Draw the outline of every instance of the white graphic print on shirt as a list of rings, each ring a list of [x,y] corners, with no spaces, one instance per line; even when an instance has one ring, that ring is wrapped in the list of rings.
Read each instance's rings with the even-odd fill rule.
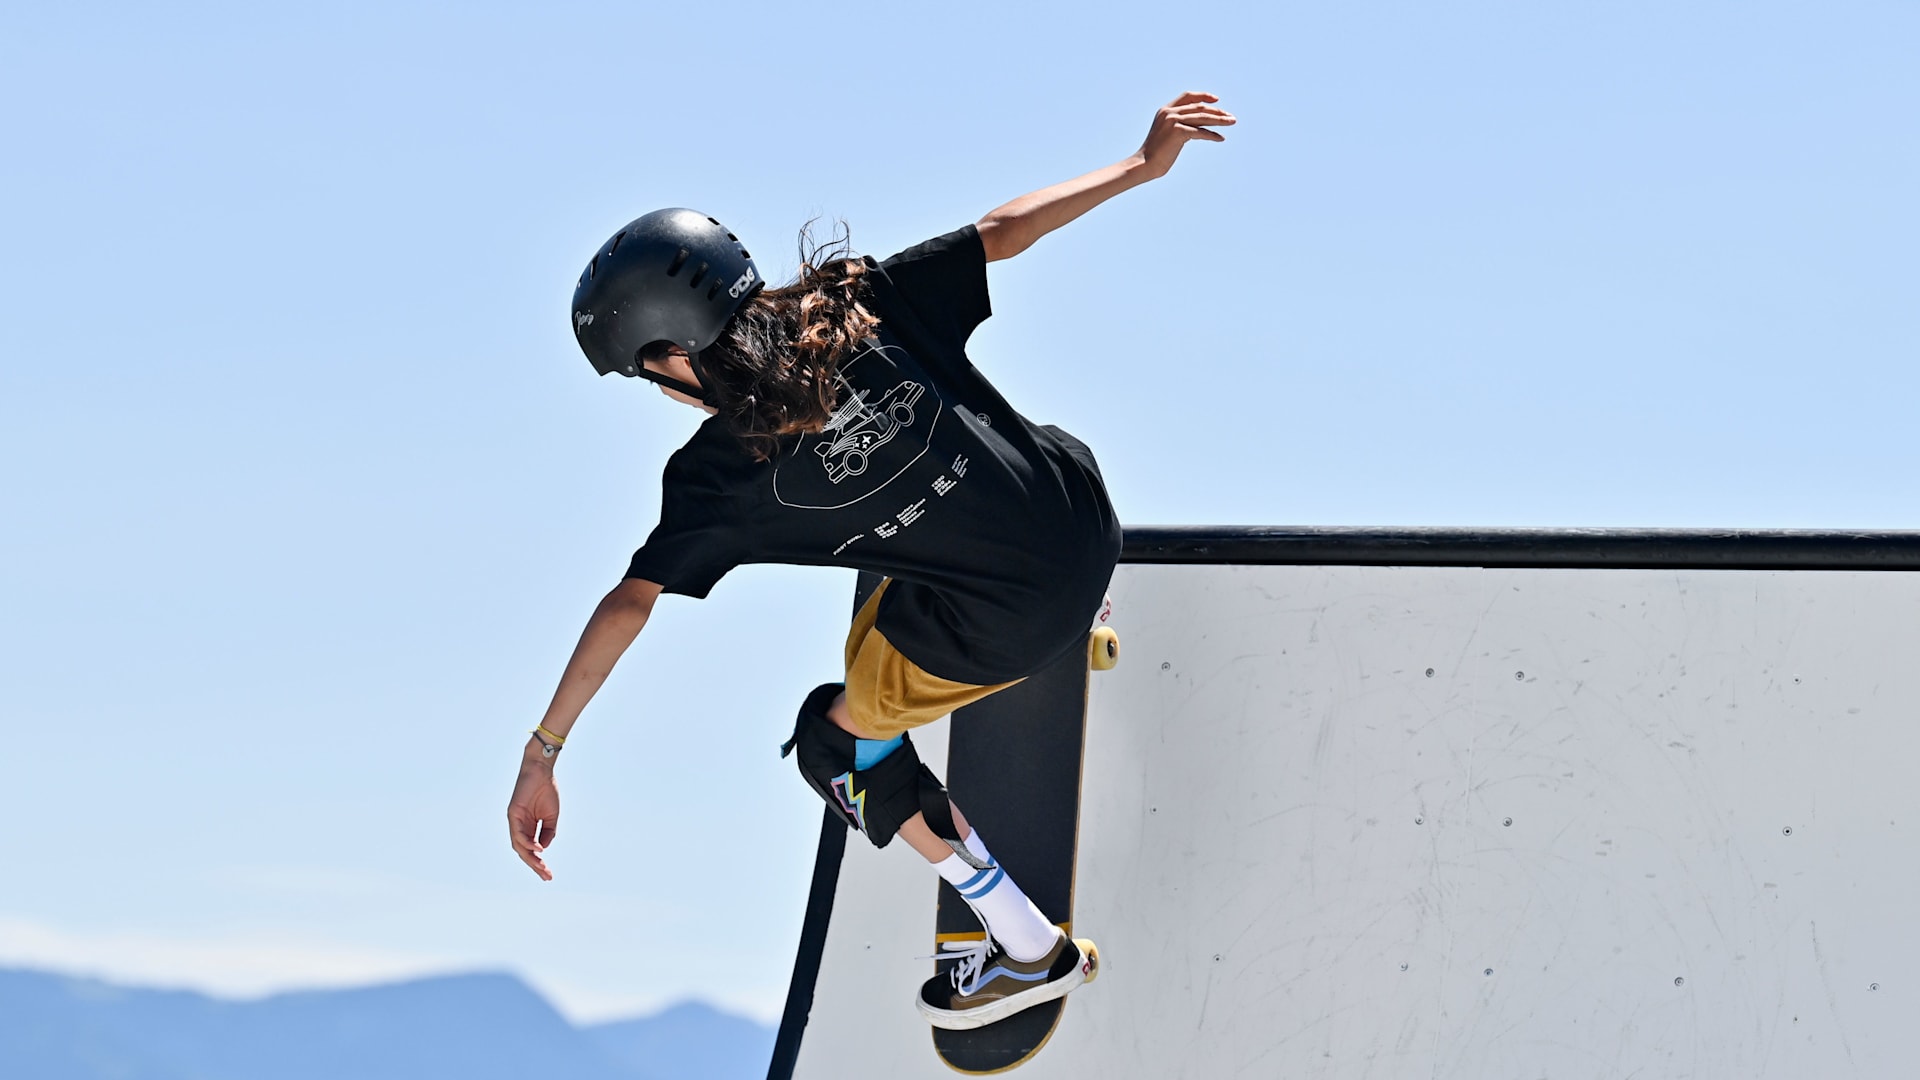
[[[794,449],[776,460],[772,488],[779,503],[792,508],[830,510],[851,506],[882,491],[925,455],[945,404],[933,386],[902,376],[891,355],[906,356],[897,346],[869,346],[841,366],[841,404],[821,433],[802,435]]]

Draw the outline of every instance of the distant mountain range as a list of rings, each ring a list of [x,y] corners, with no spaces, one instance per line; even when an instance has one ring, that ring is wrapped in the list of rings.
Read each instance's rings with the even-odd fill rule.
[[[766,1075],[775,1029],[695,1003],[681,1004],[648,1018],[575,1028],[517,977],[489,974],[442,977],[360,989],[290,993],[248,1002],[221,1001],[197,993],[126,988],[88,979],[0,968],[0,1077],[15,1080],[517,1080],[546,1075],[574,1080],[758,1080]]]

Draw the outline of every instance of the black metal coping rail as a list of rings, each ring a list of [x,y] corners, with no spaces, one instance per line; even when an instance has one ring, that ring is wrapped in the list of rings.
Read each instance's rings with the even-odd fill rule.
[[[1130,526],[1126,529],[1122,563],[1606,569],[1791,570],[1920,570],[1920,531],[1404,527]]]

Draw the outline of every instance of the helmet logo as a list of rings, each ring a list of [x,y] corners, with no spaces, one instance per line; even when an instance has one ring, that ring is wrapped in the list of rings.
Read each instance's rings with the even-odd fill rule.
[[[750,265],[745,272],[728,290],[731,298],[738,299],[754,282],[756,277],[754,268]]]
[[[576,332],[587,326],[592,324],[594,320],[594,316],[591,312],[581,311],[577,311],[574,315],[574,321]]]

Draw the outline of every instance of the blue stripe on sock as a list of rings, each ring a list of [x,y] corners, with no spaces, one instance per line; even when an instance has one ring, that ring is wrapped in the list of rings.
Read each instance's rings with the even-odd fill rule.
[[[993,890],[1005,876],[1003,871],[996,866],[992,872],[992,877],[987,883],[971,892],[962,890],[962,896],[969,900],[977,900]]]
[[[985,879],[996,871],[999,867],[991,865],[981,870],[964,883],[957,886],[958,890],[964,894],[981,884]]]

